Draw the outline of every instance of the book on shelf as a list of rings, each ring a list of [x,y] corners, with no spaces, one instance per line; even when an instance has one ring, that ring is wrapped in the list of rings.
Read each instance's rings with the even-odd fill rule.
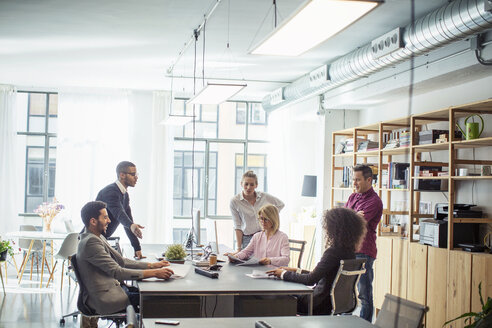
[[[391,189],[408,189],[409,173],[409,169],[410,163],[406,163],[388,162],[388,177],[386,181],[386,188]]]
[[[358,148],[358,152],[364,152],[372,150],[378,150],[379,148],[379,143],[375,141],[368,140],[364,140],[364,141],[359,142]]]

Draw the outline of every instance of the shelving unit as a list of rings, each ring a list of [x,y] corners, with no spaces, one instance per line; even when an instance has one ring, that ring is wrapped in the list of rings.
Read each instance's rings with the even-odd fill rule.
[[[390,215],[408,215],[408,238],[381,236],[381,224],[378,233],[378,258],[375,264],[375,307],[380,308],[385,293],[390,293],[433,307],[426,317],[429,327],[440,327],[444,322],[442,318],[451,319],[462,313],[480,310],[475,306],[469,291],[471,286],[477,286],[481,280],[487,287],[487,292],[492,295],[492,270],[482,270],[482,266],[492,267],[492,255],[486,254],[467,253],[453,247],[453,232],[456,225],[468,223],[485,224],[492,224],[492,213],[483,218],[453,218],[453,206],[456,202],[456,194],[461,185],[478,181],[492,181],[492,176],[455,176],[456,168],[463,165],[492,165],[492,155],[484,161],[460,157],[458,149],[492,147],[492,137],[484,137],[472,140],[455,140],[453,132],[456,128],[457,120],[473,114],[492,114],[492,99],[473,103],[415,115],[396,120],[338,131],[332,133],[332,141],[331,204],[333,208],[335,201],[346,201],[353,189],[348,186],[342,188],[337,186],[336,171],[343,170],[343,166],[369,162],[378,165],[378,179],[374,189],[386,203],[381,222],[387,224]],[[414,224],[419,224],[419,219],[434,218],[433,214],[420,213],[419,205],[422,197],[429,193],[443,193],[448,202],[448,241],[446,249],[422,245],[414,240]],[[408,189],[385,188],[382,184],[382,171],[388,168],[387,163],[392,162],[394,156],[403,156],[410,165],[409,174]],[[448,142],[422,145],[417,144],[419,133],[427,124],[439,123],[446,124],[446,128],[450,133]],[[402,148],[382,149],[384,134],[399,129],[408,129],[410,133],[410,146]],[[447,167],[448,175],[427,177],[414,176],[415,166],[430,166]],[[414,181],[425,181],[429,179],[447,181],[447,190],[427,190],[415,189]],[[407,193],[408,209],[404,211],[391,209],[391,196],[394,192]],[[335,154],[336,145],[344,138],[354,138],[354,153]],[[359,139],[364,140],[369,139],[379,142],[379,149],[365,152],[357,152]],[[435,152],[440,152],[441,162],[433,161],[431,155]],[[422,161],[423,154],[428,154],[432,161]],[[445,290],[433,286],[446,285]],[[475,263],[480,263],[480,267],[475,267]],[[465,299],[458,295],[467,295]]]

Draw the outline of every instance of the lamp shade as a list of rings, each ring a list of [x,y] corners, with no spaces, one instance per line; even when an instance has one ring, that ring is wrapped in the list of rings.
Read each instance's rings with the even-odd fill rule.
[[[317,193],[317,176],[309,175],[304,175],[302,190],[302,196],[309,197],[316,197]]]

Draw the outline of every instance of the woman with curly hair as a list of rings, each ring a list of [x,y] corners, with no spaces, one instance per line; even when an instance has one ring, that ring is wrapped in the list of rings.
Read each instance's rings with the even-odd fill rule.
[[[326,249],[320,261],[311,272],[295,268],[282,267],[278,269],[266,272],[287,281],[296,282],[311,286],[315,284],[313,295],[313,314],[318,315],[331,313],[332,307],[330,296],[330,291],[340,264],[340,260],[355,259],[355,253],[361,245],[366,232],[366,221],[354,211],[346,208],[336,208],[331,210],[325,211],[323,218],[323,228],[326,238]],[[307,296],[298,296],[297,309],[298,313],[307,313]]]

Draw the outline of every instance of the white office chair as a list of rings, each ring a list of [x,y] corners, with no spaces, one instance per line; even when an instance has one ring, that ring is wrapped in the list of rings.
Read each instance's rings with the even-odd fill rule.
[[[61,246],[57,253],[54,257],[56,261],[47,284],[48,285],[53,278],[54,280],[54,273],[58,260],[62,260],[61,278],[61,282],[60,289],[62,289],[63,285],[64,264],[66,260],[70,261],[70,257],[77,252],[78,245],[79,241],[78,239],[79,233],[73,232],[67,235],[63,241]]]

